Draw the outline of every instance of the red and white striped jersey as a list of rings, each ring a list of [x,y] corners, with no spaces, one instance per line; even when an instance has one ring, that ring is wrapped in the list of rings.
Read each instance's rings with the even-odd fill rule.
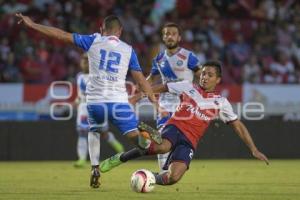
[[[237,119],[237,115],[234,113],[231,105],[227,99],[214,92],[206,93],[200,86],[191,84],[187,81],[180,82],[171,82],[167,84],[170,93],[175,93],[180,95],[180,103],[172,117],[168,120],[167,124],[172,124],[181,130],[190,141],[195,149],[198,142],[204,134],[210,123],[213,119],[220,118],[223,122],[227,123],[233,121]]]

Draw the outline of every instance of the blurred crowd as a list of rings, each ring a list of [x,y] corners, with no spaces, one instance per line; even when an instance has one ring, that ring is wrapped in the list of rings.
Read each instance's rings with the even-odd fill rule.
[[[36,22],[60,28],[69,32],[75,32],[83,34],[88,34],[99,32],[99,28],[104,17],[110,14],[117,14],[123,22],[124,30],[122,39],[132,45],[137,52],[145,75],[150,72],[152,58],[164,48],[160,38],[160,27],[166,22],[176,22],[182,27],[182,39],[181,46],[194,51],[199,58],[201,62],[212,59],[222,60],[224,74],[223,83],[230,84],[235,83],[296,84],[300,84],[300,1],[294,0],[179,0],[92,0],[79,1],[75,0],[34,0],[0,1],[0,82],[48,83],[54,80],[66,80],[73,81],[79,70],[79,59],[82,51],[75,47],[55,40],[49,39],[38,33],[17,24],[14,14],[18,12],[28,15]]]

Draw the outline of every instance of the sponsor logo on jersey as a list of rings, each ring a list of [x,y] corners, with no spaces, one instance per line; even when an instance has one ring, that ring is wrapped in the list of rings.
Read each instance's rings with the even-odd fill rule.
[[[212,119],[206,115],[205,114],[201,112],[199,107],[195,107],[192,105],[187,105],[186,111],[187,109],[187,111],[192,113],[193,114],[194,114],[199,118],[205,121],[209,121]]]
[[[182,66],[183,65],[183,61],[182,60],[178,60],[177,62],[177,66]]]
[[[188,58],[184,55],[180,53],[179,53],[176,55],[180,58],[184,60]]]

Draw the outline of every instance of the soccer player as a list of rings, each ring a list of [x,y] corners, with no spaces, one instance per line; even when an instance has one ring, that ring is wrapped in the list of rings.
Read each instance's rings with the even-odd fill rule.
[[[81,72],[78,73],[77,78],[77,87],[78,95],[76,99],[77,109],[76,129],[78,134],[77,145],[77,153],[78,159],[73,166],[80,168],[85,166],[87,158],[88,148],[88,134],[89,126],[87,118],[88,118],[88,114],[86,100],[86,87],[88,79],[89,68],[88,63],[88,57],[86,53],[82,54],[80,62]],[[114,150],[119,153],[124,151],[123,145],[117,140],[112,132],[108,131],[108,126],[103,128],[101,135],[101,139],[105,139]]]
[[[146,148],[150,145],[149,140],[142,136],[138,129],[138,122],[135,114],[131,106],[128,102],[128,95],[126,91],[125,82],[127,72],[130,71],[132,76],[143,92],[147,94],[150,101],[155,104],[158,110],[157,102],[150,86],[143,74],[135,52],[132,47],[119,39],[122,32],[122,25],[118,17],[112,15],[105,18],[99,33],[84,35],[76,33],[69,33],[58,28],[42,25],[34,22],[27,16],[23,16],[20,12],[15,15],[20,19],[18,23],[23,23],[30,28],[46,35],[46,36],[61,40],[68,43],[73,44],[82,49],[87,53],[89,62],[89,78],[86,89],[87,97],[86,95],[88,114],[89,128],[88,139],[89,152],[92,168],[90,182],[90,186],[94,188],[98,188],[100,184],[99,160],[100,154],[100,136],[99,134],[109,121],[113,123],[120,131],[124,135],[133,143],[138,147],[142,149]],[[154,131],[150,136],[158,143],[160,138]]]
[[[101,172],[106,172],[119,165],[129,160],[145,155],[151,155],[161,153],[165,153],[171,151],[167,160],[168,171],[158,174],[154,173],[156,177],[156,183],[160,185],[171,185],[177,183],[188,169],[198,142],[201,139],[212,120],[218,117],[224,122],[231,125],[237,134],[248,147],[255,158],[264,161],[268,164],[268,160],[266,156],[257,149],[245,125],[241,122],[233,111],[231,105],[226,98],[222,97],[215,92],[216,85],[221,82],[221,65],[217,62],[209,61],[202,65],[199,84],[194,85],[186,81],[178,82],[172,82],[160,85],[153,88],[153,92],[163,92],[168,91],[172,93],[179,94],[181,102],[176,111],[168,121],[162,131],[163,142],[159,144],[152,143],[148,149],[141,151],[137,149],[133,149],[127,152],[118,154],[102,162],[100,168]]]
[[[164,51],[159,53],[153,60],[152,65],[152,69],[150,74],[147,78],[148,82],[152,85],[156,83],[161,79],[164,84],[169,81],[186,80],[192,83],[195,75],[199,78],[200,72],[199,61],[194,53],[186,49],[179,46],[179,42],[181,41],[181,29],[177,24],[173,23],[166,23],[162,28],[161,35],[162,33],[162,40],[166,48]],[[180,102],[179,96],[176,94],[168,92],[160,93],[159,100],[159,106],[166,111],[164,114],[158,113],[156,124],[157,129],[161,129],[176,110],[176,108]],[[163,154],[157,154],[159,167],[160,171],[167,170],[163,168],[166,161],[169,153]]]

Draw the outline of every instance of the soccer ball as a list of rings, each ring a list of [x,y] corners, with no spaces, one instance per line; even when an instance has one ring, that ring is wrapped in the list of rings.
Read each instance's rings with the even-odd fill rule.
[[[150,192],[154,189],[155,185],[155,177],[151,171],[144,169],[139,169],[132,174],[131,179],[131,187],[133,191],[142,193],[146,193]]]

